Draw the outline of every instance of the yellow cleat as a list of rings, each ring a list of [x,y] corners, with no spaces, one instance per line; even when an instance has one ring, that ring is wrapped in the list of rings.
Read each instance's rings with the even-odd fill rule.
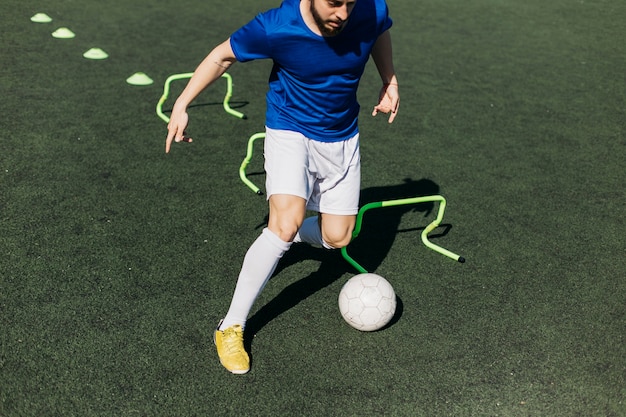
[[[229,371],[234,374],[246,374],[250,369],[250,362],[249,357],[244,347],[243,340],[243,328],[239,325],[233,325],[220,332],[219,325],[214,334],[214,341],[221,364]]]

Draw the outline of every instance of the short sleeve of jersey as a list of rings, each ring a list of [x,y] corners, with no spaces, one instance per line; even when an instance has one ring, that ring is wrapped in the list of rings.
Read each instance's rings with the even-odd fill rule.
[[[271,58],[270,53],[270,48],[263,20],[262,15],[257,15],[254,19],[231,35],[230,43],[238,62],[245,62],[257,59],[262,59]]]
[[[392,19],[389,16],[389,11],[386,2],[382,2],[382,9],[384,13],[384,19],[381,20],[381,25],[380,27],[379,34],[381,34],[386,31],[392,27],[393,23]]]

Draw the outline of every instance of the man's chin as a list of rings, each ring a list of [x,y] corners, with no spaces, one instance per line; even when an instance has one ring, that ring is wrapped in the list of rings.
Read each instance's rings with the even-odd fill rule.
[[[343,28],[343,24],[339,25],[335,25],[328,24],[324,25],[326,26],[320,27],[320,32],[321,30],[323,36],[335,36],[341,32]]]

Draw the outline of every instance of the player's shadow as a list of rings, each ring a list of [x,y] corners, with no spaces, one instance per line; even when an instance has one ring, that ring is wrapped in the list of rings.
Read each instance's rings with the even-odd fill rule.
[[[246,323],[246,342],[249,352],[252,339],[256,333],[275,318],[292,308],[313,294],[331,284],[348,272],[358,273],[342,256],[340,250],[327,250],[315,248],[305,244],[294,244],[281,260],[274,274],[273,280],[285,269],[300,262],[313,259],[320,262],[319,269],[285,287],[279,294],[253,314]],[[388,207],[366,211],[363,220],[363,226],[359,235],[348,247],[349,255],[368,271],[374,272],[388,254],[398,232],[411,231],[422,229],[432,220],[414,221],[419,227],[399,231],[402,216],[409,212],[423,213],[419,218],[424,218],[432,212],[435,203],[429,202],[417,204]],[[405,179],[402,183],[393,186],[375,187],[362,190],[360,205],[375,202],[434,195],[439,194],[439,186],[431,180],[425,179],[417,180]],[[402,313],[402,300],[398,299],[396,314],[386,328],[397,322]],[[451,226],[444,226],[444,231],[441,235],[445,235]]]

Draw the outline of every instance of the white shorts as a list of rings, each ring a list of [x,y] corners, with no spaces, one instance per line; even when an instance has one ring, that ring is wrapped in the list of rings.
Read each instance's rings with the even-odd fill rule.
[[[297,132],[267,128],[264,147],[266,179],[266,190],[268,197],[274,194],[285,194],[298,196],[306,200],[308,210],[329,214],[346,215],[355,215],[358,211],[360,188],[360,155],[358,134],[345,141],[327,143],[309,139]]]

